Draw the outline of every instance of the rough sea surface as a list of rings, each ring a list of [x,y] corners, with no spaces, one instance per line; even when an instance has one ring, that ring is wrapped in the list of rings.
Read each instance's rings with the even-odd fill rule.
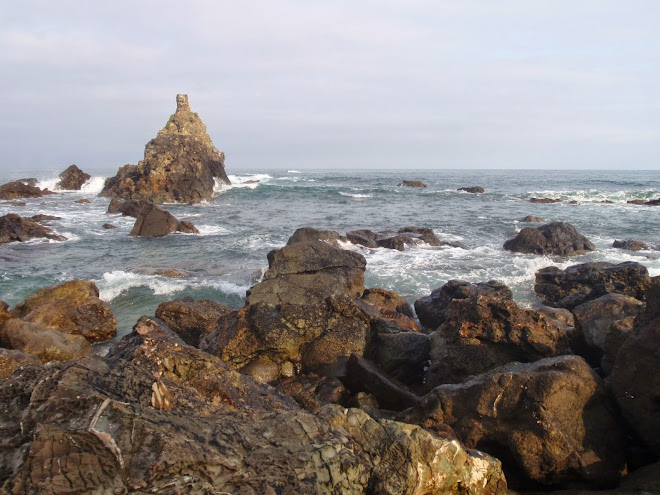
[[[212,202],[195,205],[165,205],[177,218],[193,222],[202,234],[174,234],[161,238],[128,237],[135,218],[106,214],[109,199],[96,197],[103,187],[104,176],[95,176],[79,191],[57,191],[61,194],[26,200],[23,207],[0,201],[0,216],[13,212],[28,217],[39,213],[63,217],[46,225],[69,239],[62,242],[33,241],[0,245],[0,298],[13,306],[38,289],[76,278],[94,281],[118,318],[119,336],[128,333],[141,314],[153,315],[159,302],[185,296],[210,299],[234,306],[242,306],[246,290],[258,280],[267,266],[266,253],[283,245],[297,228],[307,226],[344,232],[357,229],[394,230],[408,226],[431,227],[442,240],[464,242],[470,249],[421,246],[410,247],[404,252],[347,245],[367,258],[366,286],[392,289],[412,302],[453,278],[474,282],[496,279],[508,284],[518,302],[528,307],[540,305],[533,291],[534,272],[548,265],[563,267],[588,261],[636,261],[646,266],[653,277],[660,274],[660,212],[660,208],[626,204],[626,200],[660,198],[660,171],[566,171],[424,170],[400,172],[384,171],[276,171],[230,174],[231,186],[217,186]],[[504,251],[501,245],[524,227],[541,225],[519,222],[528,215],[571,223],[597,246],[596,252],[567,259],[515,254]],[[56,172],[9,173],[0,178],[0,184],[23,177],[37,177],[40,186],[55,190]],[[648,243],[650,250],[633,252],[612,248],[613,240],[638,239]],[[166,269],[184,270],[188,277],[174,278],[153,274]],[[429,187],[421,189],[396,186],[403,180],[421,180]],[[561,204],[531,204],[530,197],[561,198]],[[484,186],[485,194],[458,192],[457,187]],[[118,227],[109,231],[101,227],[107,222]],[[88,204],[73,203],[82,197],[92,201]]]

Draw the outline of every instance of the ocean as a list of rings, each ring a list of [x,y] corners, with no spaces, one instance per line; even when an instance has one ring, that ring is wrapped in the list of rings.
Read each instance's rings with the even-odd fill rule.
[[[23,177],[37,177],[40,187],[48,187],[60,194],[25,200],[25,207],[0,201],[0,216],[13,212],[25,217],[41,214],[63,217],[47,225],[69,240],[58,242],[37,240],[0,245],[0,299],[13,306],[35,290],[73,279],[93,280],[118,319],[118,338],[128,333],[141,315],[153,315],[159,303],[183,296],[213,300],[237,307],[244,304],[246,290],[259,280],[267,266],[267,252],[283,246],[297,228],[306,226],[334,230],[342,234],[355,229],[396,230],[406,226],[431,227],[442,240],[463,242],[468,248],[410,246],[404,252],[345,245],[363,254],[367,260],[366,287],[380,287],[395,291],[411,303],[452,279],[480,282],[495,279],[509,285],[517,302],[526,308],[541,305],[532,290],[537,269],[552,265],[562,268],[589,261],[636,261],[646,266],[653,277],[660,274],[660,208],[625,203],[633,199],[656,199],[660,197],[660,171],[413,170],[409,171],[275,170],[233,173],[228,169],[231,186],[217,185],[212,201],[196,205],[163,205],[179,219],[194,222],[201,234],[174,234],[159,238],[128,237],[135,219],[106,213],[110,199],[97,197],[105,180],[117,170],[94,176],[80,191],[56,191],[57,172],[11,172],[0,178],[0,184]],[[515,254],[503,250],[502,244],[528,224],[519,221],[527,215],[571,223],[597,246],[596,252],[569,258],[560,258]],[[647,242],[649,250],[633,252],[612,248],[612,241],[632,238]],[[561,204],[530,204],[531,197],[561,198]],[[479,185],[485,188],[485,194],[460,193],[456,188]],[[424,181],[426,188],[397,187],[403,179]],[[160,275],[163,270],[180,269],[188,275],[177,279]],[[87,205],[73,202],[84,197],[91,201]],[[117,229],[105,230],[102,225],[111,222]]]

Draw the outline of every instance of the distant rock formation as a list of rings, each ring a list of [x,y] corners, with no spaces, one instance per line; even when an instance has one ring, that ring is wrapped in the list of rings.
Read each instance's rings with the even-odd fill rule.
[[[463,191],[469,193],[485,193],[485,191],[483,187],[479,186],[475,186],[471,187],[462,187],[457,189],[457,191]]]
[[[39,198],[49,194],[56,194],[46,189],[41,189],[33,184],[37,183],[30,179],[24,179],[7,183],[0,186],[0,199],[9,200],[27,198]]]
[[[191,111],[187,95],[179,94],[176,99],[177,109],[165,126],[145,147],[144,159],[137,165],[126,165],[120,168],[116,176],[107,180],[101,196],[134,200],[146,200],[156,203],[176,202],[183,203],[198,203],[204,200],[211,200],[216,178],[227,184],[231,183],[224,170],[224,154],[216,149],[206,131],[206,127],[197,114]]]
[[[426,184],[421,181],[403,180],[402,182],[397,185],[400,187],[410,187],[423,188],[427,187]]]
[[[87,181],[91,179],[91,176],[80,169],[74,164],[58,175],[60,179],[57,184],[56,187],[60,189],[73,190],[80,190]]]

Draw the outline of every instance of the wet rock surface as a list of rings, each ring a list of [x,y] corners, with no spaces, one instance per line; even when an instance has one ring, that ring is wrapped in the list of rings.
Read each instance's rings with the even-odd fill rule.
[[[91,176],[80,169],[74,164],[73,164],[59,174],[59,180],[56,187],[60,189],[71,190],[80,190],[87,181],[91,179]]]
[[[420,181],[408,180],[404,180],[397,185],[400,187],[405,187],[422,188],[426,188],[427,186],[424,182]]]
[[[171,329],[180,336],[183,341],[190,345],[198,347],[202,336],[209,334],[216,329],[221,319],[235,311],[234,308],[209,300],[193,300],[189,296],[160,304],[156,310],[155,316],[160,319]]]
[[[370,248],[384,248],[404,251],[407,246],[411,246],[425,244],[430,246],[439,247],[446,246],[467,249],[465,244],[458,242],[441,241],[431,228],[409,227],[405,227],[395,231],[374,232],[366,229],[351,231],[346,233],[346,237],[351,243]]]
[[[485,191],[483,187],[479,186],[474,186],[470,187],[463,187],[456,189],[459,191],[463,191],[469,193],[485,193]]]
[[[578,232],[572,225],[562,222],[552,222],[536,228],[523,228],[514,238],[507,240],[504,244],[504,249],[514,252],[527,254],[567,256],[572,255],[582,254],[586,252],[595,250],[595,246],[585,237]]]
[[[28,180],[20,180],[7,183],[0,186],[0,199],[6,200],[10,200],[26,198],[40,198],[48,194],[55,194],[47,189],[43,189],[43,190],[36,186],[36,180],[26,179]]]
[[[16,214],[11,213],[0,217],[0,244],[12,242],[24,242],[34,238],[41,238],[49,240],[62,241],[66,240],[66,237],[56,234],[55,232],[35,221],[26,219]]]
[[[157,206],[153,204],[148,204],[140,210],[135,223],[129,235],[133,236],[154,237],[160,237],[174,232],[191,233],[200,233],[191,222],[180,221],[167,211],[161,209]]]
[[[622,249],[633,251],[647,250],[648,248],[647,244],[642,241],[631,239],[621,241],[617,240],[616,239],[613,243],[612,247]]]
[[[123,201],[114,197],[110,202],[107,211],[110,214],[120,213],[124,216],[128,216],[137,218],[142,208],[150,204],[150,202],[145,200],[129,200]]]

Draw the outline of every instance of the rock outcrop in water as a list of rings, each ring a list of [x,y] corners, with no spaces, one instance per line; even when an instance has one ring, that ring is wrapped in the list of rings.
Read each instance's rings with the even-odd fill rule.
[[[145,147],[144,159],[137,165],[127,165],[119,169],[116,176],[107,180],[101,196],[137,200],[145,200],[156,203],[195,203],[211,200],[216,179],[230,184],[224,169],[224,154],[216,149],[206,131],[206,127],[197,114],[191,111],[187,95],[179,94],[177,98],[177,109],[165,126]]]
[[[200,233],[192,223],[185,221],[180,221],[174,217],[171,213],[161,209],[153,204],[147,204],[140,210],[135,223],[129,235],[133,236],[156,237],[164,236],[173,232],[192,233]]]
[[[0,244],[18,241],[23,242],[33,238],[42,238],[50,240],[63,241],[67,238],[57,234],[50,229],[32,220],[26,219],[17,214],[11,213],[0,217]]]
[[[74,163],[61,173],[59,175],[59,180],[56,187],[60,189],[71,190],[80,190],[87,181],[91,179],[91,176],[80,169]]]
[[[595,246],[585,237],[579,233],[573,226],[567,223],[559,222],[552,222],[536,228],[524,228],[519,232],[515,238],[508,240],[504,243],[504,249],[515,252],[521,253],[543,255],[556,255],[565,256],[581,254],[586,252],[595,250]]]
[[[39,198],[49,194],[56,194],[46,189],[41,189],[35,185],[37,180],[29,179],[25,179],[7,183],[0,186],[0,199],[5,200],[9,200],[27,198]]]

